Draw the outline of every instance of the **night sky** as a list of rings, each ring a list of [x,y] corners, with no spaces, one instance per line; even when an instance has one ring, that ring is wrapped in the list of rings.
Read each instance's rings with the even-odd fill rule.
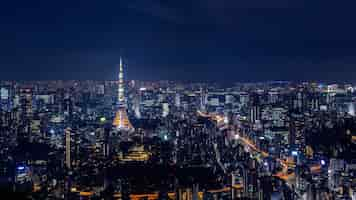
[[[128,65],[127,74],[129,79],[159,80],[163,79],[180,80],[247,81],[278,80],[356,80],[356,0],[335,1],[327,0],[131,0],[69,0],[8,0],[0,2],[0,79],[91,79],[104,80],[117,79],[119,56],[123,55]]]

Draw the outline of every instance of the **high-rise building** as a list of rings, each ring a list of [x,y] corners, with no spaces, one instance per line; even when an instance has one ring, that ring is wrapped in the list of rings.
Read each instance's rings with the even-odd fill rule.
[[[65,99],[64,100],[64,106],[63,104],[64,110],[63,108],[64,112],[64,113],[66,117],[69,122],[72,122],[73,118],[73,109],[74,105],[73,104],[73,100],[71,98],[67,98]]]
[[[105,127],[104,130],[103,146],[103,153],[104,157],[108,157],[110,154],[110,139],[109,141],[110,133],[110,127]]]
[[[21,88],[20,91],[20,101],[22,114],[24,118],[28,119],[32,117],[33,113],[33,108],[32,104],[33,98],[33,90],[30,88]]]
[[[125,99],[124,88],[123,66],[122,60],[120,56],[120,68],[119,73],[118,92],[118,110],[116,113],[116,114],[115,118],[113,122],[113,126],[119,131],[128,131],[130,132],[134,130],[134,128],[129,120],[128,116],[127,115],[127,111]]]
[[[163,102],[165,103],[162,103],[162,117],[166,117],[169,113],[170,109],[169,108],[169,104],[167,102]]]
[[[249,100],[249,94],[245,92],[241,92],[239,95],[239,100],[241,104],[242,105],[246,106],[248,104]]]
[[[71,167],[71,131],[68,127],[65,131],[65,152],[66,150],[65,154],[66,158],[65,156],[65,163],[67,168],[70,169]]]
[[[334,190],[332,191],[337,191],[340,186],[341,186],[342,182],[341,176],[342,174],[345,170],[345,162],[343,161],[345,160],[332,158],[331,160],[330,158],[330,162],[328,170],[328,183],[329,189]]]
[[[252,97],[251,102],[250,111],[249,115],[250,113],[250,121],[251,123],[255,123],[258,119],[259,121],[261,117],[260,108],[260,100],[258,95],[256,94],[255,93]]]
[[[10,111],[12,104],[11,106],[12,101],[11,96],[11,92],[10,87],[4,86],[0,88],[0,109],[4,111]]]
[[[105,93],[105,85],[104,84],[100,84],[96,86],[96,94],[99,95],[104,95]]]
[[[207,94],[201,87],[200,89],[200,110],[204,112],[206,111]]]
[[[180,95],[181,94],[177,93],[175,95],[175,105],[176,107],[180,107],[181,105],[181,100]]]

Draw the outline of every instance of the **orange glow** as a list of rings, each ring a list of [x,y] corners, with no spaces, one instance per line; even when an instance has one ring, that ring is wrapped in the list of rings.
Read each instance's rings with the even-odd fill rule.
[[[204,113],[198,110],[197,113],[199,116],[209,118],[212,120],[218,122],[216,123],[224,122],[224,117],[216,114],[212,114]]]
[[[113,122],[113,126],[114,126],[120,129],[131,130],[133,130],[133,127],[128,118],[125,108],[120,108],[116,113],[116,114],[115,118]]]
[[[159,196],[157,191],[156,193],[140,194],[132,194],[130,195],[130,199],[135,200],[139,200],[143,198],[146,198],[150,200],[157,200]],[[231,190],[231,188],[230,187],[226,187],[221,189],[215,190],[210,190],[206,192],[213,193],[218,193],[227,192]],[[174,199],[175,199],[177,193],[171,192],[169,193],[168,194],[169,198]],[[237,184],[233,186],[233,188],[239,190],[243,188],[243,187],[241,184]],[[120,193],[116,193],[115,195],[114,193],[114,198],[122,198],[122,194]],[[203,192],[198,192],[198,199],[203,199]]]
[[[356,136],[352,136],[351,140],[354,142],[356,142]]]
[[[321,165],[316,165],[311,167],[310,168],[310,169],[312,173],[316,173],[321,171]]]
[[[85,192],[83,191],[79,193],[81,197],[82,196],[88,197],[93,195],[93,192]]]

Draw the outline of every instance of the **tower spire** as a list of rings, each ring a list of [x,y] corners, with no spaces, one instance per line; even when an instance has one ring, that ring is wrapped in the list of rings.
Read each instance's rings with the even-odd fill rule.
[[[124,106],[125,102],[123,101],[125,101],[124,96],[124,88],[123,71],[123,65],[122,58],[120,55],[119,75],[119,79],[118,96],[118,100],[119,106]]]

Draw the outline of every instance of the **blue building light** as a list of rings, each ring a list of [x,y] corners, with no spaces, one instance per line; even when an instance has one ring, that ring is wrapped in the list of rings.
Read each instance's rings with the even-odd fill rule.
[[[326,164],[325,160],[321,160],[320,162],[322,166],[326,165]]]
[[[298,156],[298,152],[297,151],[293,151],[291,152],[292,156]]]

